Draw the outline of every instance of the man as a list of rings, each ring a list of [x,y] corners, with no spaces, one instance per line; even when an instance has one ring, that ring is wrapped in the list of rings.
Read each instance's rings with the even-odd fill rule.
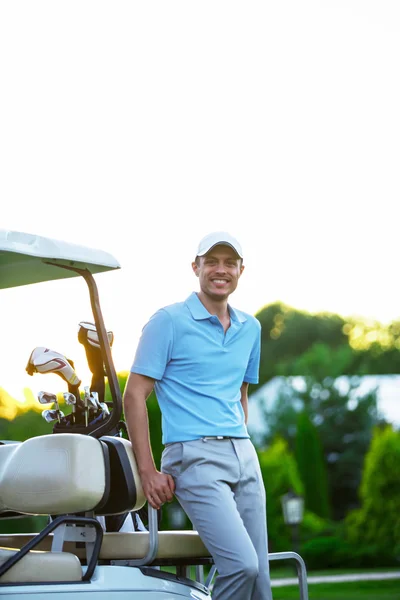
[[[227,232],[216,232],[208,235],[200,241],[192,268],[199,281],[200,291],[191,295],[186,301],[165,307],[154,314],[143,330],[124,395],[125,415],[145,494],[149,503],[157,509],[175,494],[213,557],[218,571],[213,590],[213,600],[271,600],[271,594],[268,565],[265,493],[257,457],[246,428],[248,409],[248,383],[257,383],[260,353],[260,323],[252,316],[233,309],[228,303],[228,298],[235,290],[244,269],[242,250],[238,241]],[[162,460],[162,472],[157,471],[152,456],[149,439],[146,400],[154,387],[161,411],[164,449]]]

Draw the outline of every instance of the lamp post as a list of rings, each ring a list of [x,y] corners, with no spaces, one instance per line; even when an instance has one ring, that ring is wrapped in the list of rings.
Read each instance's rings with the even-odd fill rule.
[[[284,522],[291,527],[292,533],[292,542],[294,551],[299,552],[299,524],[302,522],[304,510],[304,499],[290,490],[288,493],[281,497],[282,508],[283,510]]]

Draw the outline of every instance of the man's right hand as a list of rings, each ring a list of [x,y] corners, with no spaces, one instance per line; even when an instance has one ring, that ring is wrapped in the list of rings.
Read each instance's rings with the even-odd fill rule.
[[[149,473],[140,474],[143,490],[149,504],[158,511],[165,502],[169,502],[173,499],[175,488],[175,484],[171,475],[162,473],[156,470]]]

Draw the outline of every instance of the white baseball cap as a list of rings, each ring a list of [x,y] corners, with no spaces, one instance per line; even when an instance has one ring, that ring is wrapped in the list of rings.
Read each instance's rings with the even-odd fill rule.
[[[220,231],[211,233],[202,238],[198,246],[196,256],[203,256],[209,252],[212,248],[218,245],[225,245],[231,247],[236,253],[239,257],[243,259],[243,254],[241,246],[237,239],[235,238],[227,232]]]

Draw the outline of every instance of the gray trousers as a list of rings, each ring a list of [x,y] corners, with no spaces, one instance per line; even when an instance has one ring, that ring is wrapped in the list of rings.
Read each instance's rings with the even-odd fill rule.
[[[218,572],[213,589],[213,600],[272,600],[269,572],[267,537],[265,492],[257,456],[254,447],[249,439],[234,439],[213,440],[203,439],[167,445],[162,456],[162,471],[171,475],[174,479],[176,487],[175,494],[213,558]]]

